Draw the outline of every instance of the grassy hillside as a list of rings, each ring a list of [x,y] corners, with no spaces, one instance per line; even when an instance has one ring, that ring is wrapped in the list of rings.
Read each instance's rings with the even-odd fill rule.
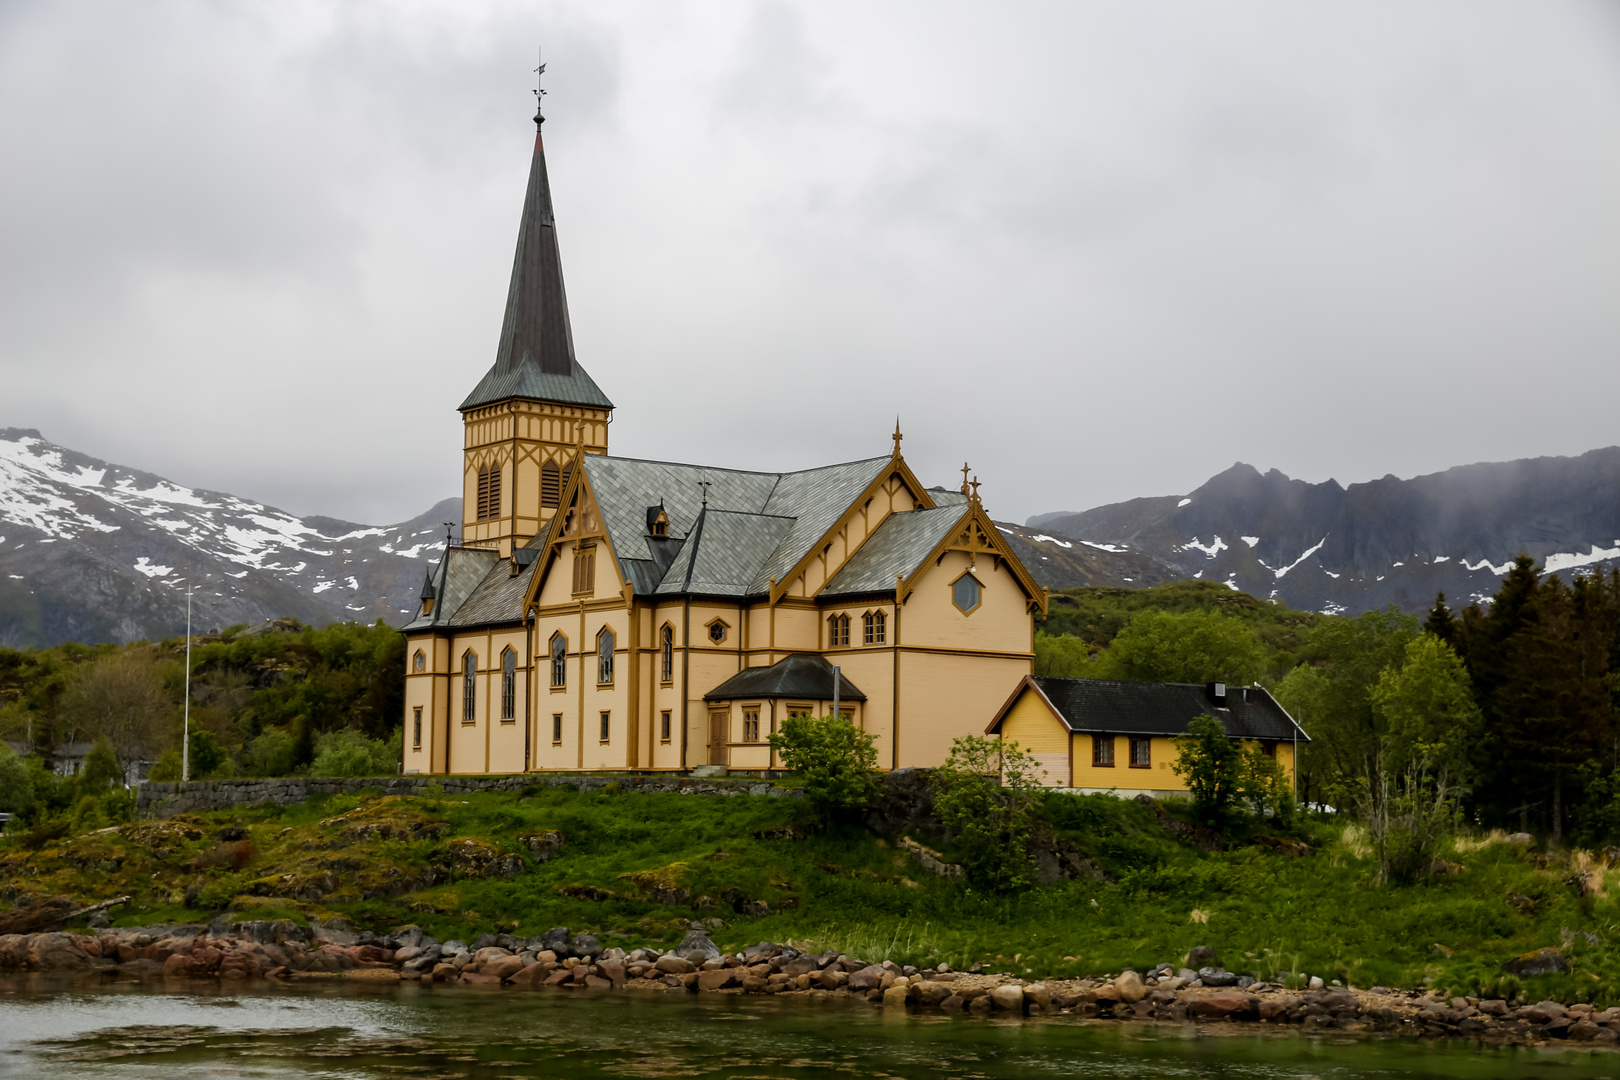
[[[415,922],[443,939],[504,930],[532,936],[560,924],[625,943],[672,945],[693,919],[720,919],[713,936],[726,949],[761,940],[811,941],[874,960],[972,965],[1044,976],[1097,974],[1181,959],[1192,945],[1212,944],[1230,969],[1278,979],[1302,971],[1362,986],[1432,984],[1458,992],[1506,992],[1517,985],[1499,972],[1502,961],[1535,948],[1561,947],[1574,966],[1572,974],[1538,977],[1522,993],[1604,1003],[1620,1001],[1620,906],[1610,897],[1620,877],[1583,854],[1546,855],[1498,835],[1451,843],[1448,872],[1421,885],[1376,887],[1370,854],[1357,828],[1308,823],[1301,834],[1310,847],[1261,836],[1214,854],[1200,853],[1165,829],[1148,807],[1106,796],[1046,796],[1045,817],[1057,834],[1082,849],[1099,875],[998,897],[928,873],[891,837],[858,828],[812,834],[795,799],[596,792],[538,786],[521,795],[478,794],[454,798],[341,796],[287,810],[247,809],[51,836],[49,825],[0,840],[0,879],[27,895],[65,893],[86,901],[132,894],[116,924],[271,917],[311,920],[343,915],[370,929]]]

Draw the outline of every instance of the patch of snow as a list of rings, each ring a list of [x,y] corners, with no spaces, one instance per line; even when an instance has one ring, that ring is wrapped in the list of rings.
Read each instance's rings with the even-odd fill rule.
[[[1201,579],[1204,570],[1201,569],[1193,575],[1195,579]]]
[[[1397,561],[1392,564],[1393,567],[1400,567],[1406,564],[1401,561]]]
[[[1462,565],[1471,571],[1477,571],[1481,569],[1489,569],[1495,574],[1499,576],[1505,575],[1512,566],[1512,560],[1505,562],[1499,566],[1495,566],[1486,559],[1482,559],[1476,564],[1469,564],[1466,559],[1460,560]]]
[[[1033,537],[1034,542],[1049,542],[1054,543],[1066,549],[1073,547],[1072,543],[1044,534]]]
[[[1340,573],[1336,573],[1323,570],[1329,577],[1334,579],[1338,579],[1341,575]]]
[[[1432,559],[1431,564],[1441,564],[1450,561],[1450,556],[1437,556]]]
[[[352,576],[348,577],[346,587],[352,590],[358,590],[358,582],[356,578]]]
[[[23,580],[25,576],[16,574],[7,575],[12,579],[17,580]]]
[[[1085,541],[1081,540],[1080,543],[1093,548],[1114,553],[1126,552],[1128,549],[1127,545],[1118,545]]]
[[[1584,555],[1576,553],[1567,554],[1561,553],[1548,556],[1545,562],[1544,572],[1550,573],[1588,565],[1608,559],[1620,558],[1620,546],[1608,549],[1599,548],[1594,542],[1589,553]],[[1498,575],[1504,573],[1510,564],[1504,564],[1504,570],[1497,571]]]
[[[1180,500],[1177,505],[1177,508],[1181,508],[1191,504],[1192,500],[1189,496]]]
[[[1334,616],[1342,614],[1347,610],[1344,606],[1330,600],[1325,607],[1320,612],[1325,615]]]
[[[320,581],[313,587],[312,592],[318,595],[334,587],[337,583],[333,581]]]
[[[1305,551],[1301,556],[1288,566],[1275,570],[1274,574],[1277,579],[1281,579],[1290,571],[1319,550],[1325,544],[1326,536],[1315,545]]]
[[[1252,550],[1258,543],[1260,538],[1257,536],[1243,536],[1239,538],[1248,545]]]
[[[1197,537],[1192,538],[1187,544],[1181,546],[1180,550],[1185,551],[1191,549],[1196,549],[1204,552],[1208,558],[1215,558],[1220,551],[1229,548],[1220,536],[1216,535],[1210,545],[1201,544]]]
[[[1240,588],[1233,579],[1230,578],[1224,582],[1223,582],[1231,591],[1240,592]]]
[[[1376,581],[1381,581],[1385,580],[1385,575],[1379,575],[1376,577]]]
[[[997,525],[998,530],[1009,535],[1015,535],[1014,530]]]
[[[133,567],[136,571],[150,578],[165,576],[173,572],[173,567],[164,566],[152,564],[148,557],[144,556],[138,558]]]

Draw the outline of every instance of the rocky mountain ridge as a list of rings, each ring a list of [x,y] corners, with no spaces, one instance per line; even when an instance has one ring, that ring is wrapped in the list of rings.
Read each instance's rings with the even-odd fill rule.
[[[444,500],[416,519],[390,526],[374,527],[320,517],[301,517],[236,496],[181,486],[152,474],[102,461],[50,443],[35,429],[0,428],[0,644],[16,647],[82,642],[150,640],[185,632],[187,584],[193,584],[193,625],[201,630],[285,616],[320,625],[340,619],[397,621],[415,604],[425,564],[444,548],[444,520],[459,520],[459,500]]]
[[[1312,484],[1238,462],[1187,495],[1137,499],[1076,513],[1044,514],[1031,518],[1024,531],[1140,558],[1173,580],[1200,578],[1308,610],[1353,614],[1391,604],[1413,613],[1426,609],[1441,590],[1456,607],[1492,596],[1515,556],[1524,551],[1544,563],[1547,572],[1568,573],[1620,565],[1620,446],[1569,456],[1466,465],[1406,480],[1392,476],[1344,487],[1333,480]],[[1054,545],[1051,539],[1036,546],[1043,552]]]

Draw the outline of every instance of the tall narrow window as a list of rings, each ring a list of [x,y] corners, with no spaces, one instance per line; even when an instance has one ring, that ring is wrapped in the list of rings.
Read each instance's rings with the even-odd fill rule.
[[[872,613],[872,636],[869,644],[886,644],[886,613],[881,611]]]
[[[561,474],[558,466],[555,461],[548,461],[542,466],[541,475],[541,492],[542,506],[548,508],[555,508],[559,506],[561,487]]]
[[[475,654],[470,650],[464,653],[463,664],[464,685],[463,690],[463,723],[474,723],[476,718],[476,693],[477,659]]]
[[[674,635],[672,626],[667,625],[662,628],[661,637],[661,682],[668,683],[673,681],[673,669]]]
[[[594,592],[594,570],[595,544],[588,545],[581,543],[576,548],[574,560],[573,594],[587,594]]]
[[[413,725],[413,748],[420,750],[422,741],[422,726],[423,708],[419,706],[414,708]]]
[[[833,615],[828,620],[829,628],[828,647],[848,646],[849,642],[850,621],[848,615]]]
[[[660,729],[660,741],[667,743],[671,741],[672,715],[672,710],[664,710],[661,712]]]
[[[600,727],[599,742],[606,743],[610,741],[611,728],[610,727],[610,712],[604,711],[599,715],[600,723]]]
[[[598,647],[598,684],[603,685],[614,683],[614,660],[615,636],[611,630],[605,628],[599,636]]]
[[[515,671],[516,653],[510,646],[502,652],[502,695],[501,716],[503,720],[515,719]]]
[[[757,708],[743,710],[743,742],[759,742],[759,712]]]
[[[566,686],[567,669],[567,639],[560,633],[553,636],[550,644],[551,672],[550,685],[555,688],[561,688]]]
[[[562,741],[563,713],[554,713],[552,717],[552,741],[554,745],[559,745]]]
[[[1093,755],[1093,766],[1102,767],[1112,767],[1114,763],[1114,737],[1105,735],[1092,735]]]
[[[479,470],[477,490],[476,516],[478,520],[485,520],[499,517],[501,510],[501,469],[499,465],[492,465]]]

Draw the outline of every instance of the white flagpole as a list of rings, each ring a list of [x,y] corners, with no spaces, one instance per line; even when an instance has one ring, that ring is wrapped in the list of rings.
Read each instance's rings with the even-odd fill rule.
[[[185,691],[182,753],[182,781],[189,781],[189,685],[191,673],[191,640],[192,636],[191,623],[192,586],[188,580],[187,603],[186,658]]]

